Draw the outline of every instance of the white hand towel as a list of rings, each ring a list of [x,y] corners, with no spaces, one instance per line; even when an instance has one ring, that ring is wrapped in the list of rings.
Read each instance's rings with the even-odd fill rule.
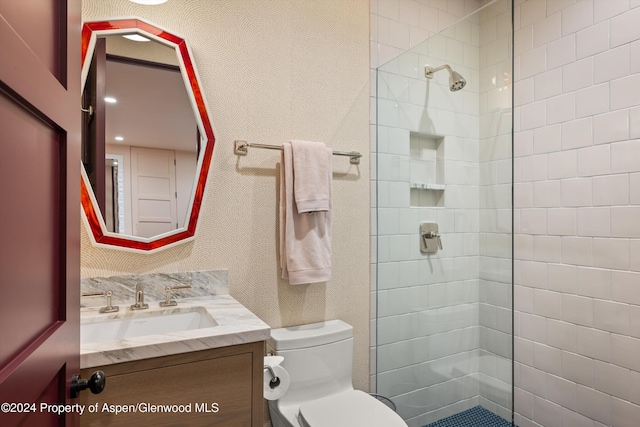
[[[318,212],[313,214],[299,213],[296,207],[296,202],[294,198],[293,157],[290,143],[283,143],[280,184],[279,223],[280,257],[280,263],[282,270],[282,278],[289,280],[290,284],[303,284],[327,281],[331,279],[331,180],[329,184],[329,210]],[[332,154],[331,149],[325,149],[325,157],[331,162]]]
[[[328,160],[326,155],[327,149],[326,145],[320,142],[297,140],[291,140],[291,146],[293,157],[294,189],[294,195],[298,213],[310,212],[329,211],[329,199],[331,180],[332,160],[330,155]]]

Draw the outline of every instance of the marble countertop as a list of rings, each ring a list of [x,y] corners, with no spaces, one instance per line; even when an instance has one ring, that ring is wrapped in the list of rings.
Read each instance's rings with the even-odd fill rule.
[[[182,353],[266,340],[270,335],[270,327],[245,307],[229,295],[214,295],[180,299],[177,307],[160,308],[157,301],[146,301],[151,307],[143,312],[132,312],[128,305],[120,306],[120,311],[116,313],[100,314],[97,307],[81,308],[81,328],[83,323],[99,322],[111,318],[120,318],[159,314],[168,310],[191,310],[195,307],[203,307],[219,325],[211,327],[163,334],[141,336],[119,340],[81,344],[80,359],[82,369]]]

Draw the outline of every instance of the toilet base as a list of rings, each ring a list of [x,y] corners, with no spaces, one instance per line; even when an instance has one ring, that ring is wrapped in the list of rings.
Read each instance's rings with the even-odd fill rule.
[[[296,425],[285,418],[277,408],[277,401],[269,401],[269,413],[272,425],[272,427],[299,427],[299,424],[295,418]],[[295,411],[294,414],[294,419],[295,417]]]
[[[351,389],[317,399],[290,405],[278,405],[278,401],[270,401],[269,404],[273,427],[309,427],[330,425],[338,427],[351,427],[357,425],[366,425],[372,427],[408,427],[400,416],[380,401],[362,391]]]

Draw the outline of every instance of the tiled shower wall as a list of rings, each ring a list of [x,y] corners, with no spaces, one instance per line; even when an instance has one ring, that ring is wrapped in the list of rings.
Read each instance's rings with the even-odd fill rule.
[[[478,404],[480,327],[479,322],[479,81],[480,26],[478,18],[457,24],[381,67],[378,72],[377,161],[378,290],[377,295],[377,392],[392,399],[396,403],[398,411],[411,427],[418,427]],[[422,221],[438,223],[444,250],[428,256],[421,254],[419,226]],[[459,92],[450,92],[447,71],[439,72],[429,83],[424,76],[424,64],[448,64],[467,79],[467,86]],[[415,184],[445,185],[444,190],[410,189]],[[432,173],[416,174],[416,170],[434,169]]]
[[[515,0],[515,239],[516,275],[515,298],[516,422],[520,427],[637,426],[640,419],[640,0]]]
[[[480,61],[479,180],[479,324],[480,328],[479,373],[479,404],[506,419],[511,421],[512,396],[512,301],[512,152],[512,9],[510,0],[501,0],[480,11]]]
[[[516,323],[516,422],[521,426],[635,426],[640,416],[639,332],[640,302],[640,165],[640,77],[640,21],[639,0],[515,0],[515,125],[516,284],[515,293]],[[400,1],[386,2],[384,9],[371,0],[372,69],[411,47],[411,38],[434,34],[439,24],[421,29],[420,25],[441,16],[451,23],[450,11],[462,2],[435,2],[442,8],[420,16],[418,27],[400,19]],[[434,2],[408,1],[405,10],[427,10]],[[372,273],[372,323],[375,319],[375,268]],[[372,376],[375,372],[375,333],[372,337]],[[371,247],[376,248],[375,233]],[[484,230],[482,212],[480,230]]]
[[[502,1],[467,20],[458,23],[382,67],[378,84],[378,170],[377,179],[378,226],[377,257],[378,261],[378,314],[377,392],[394,399],[410,426],[418,426],[480,404],[510,419],[510,338],[511,228],[510,193],[511,171],[510,133],[511,67],[510,46],[511,10],[507,1]],[[416,141],[428,142],[444,152],[443,171],[438,171],[446,188],[434,199],[422,204],[424,190],[408,190],[413,177],[412,159],[417,153]],[[422,221],[438,222],[446,249],[428,258],[419,252],[418,224]],[[467,78],[469,84],[456,94],[449,91],[447,72],[440,72],[430,84],[424,77],[424,64],[449,64]]]
[[[371,290],[371,327],[370,346],[371,378],[370,387],[372,392],[376,390],[376,282],[377,278],[376,267],[377,258],[376,185],[376,80],[375,71],[377,67],[388,62],[421,43],[429,37],[446,28],[458,20],[476,10],[489,0],[370,0],[370,25],[371,91],[371,163]]]
[[[460,19],[472,13],[491,0],[370,0],[371,58],[371,69],[373,70],[423,42],[429,37],[450,26]]]

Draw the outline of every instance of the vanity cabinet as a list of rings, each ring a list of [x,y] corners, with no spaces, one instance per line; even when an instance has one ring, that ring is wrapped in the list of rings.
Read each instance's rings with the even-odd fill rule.
[[[86,390],[80,394],[79,401],[86,408],[81,418],[81,426],[176,426],[263,427],[263,369],[264,341],[257,342],[135,361],[83,369],[81,378],[89,378],[95,370],[105,371],[106,385],[102,393],[95,395]]]

